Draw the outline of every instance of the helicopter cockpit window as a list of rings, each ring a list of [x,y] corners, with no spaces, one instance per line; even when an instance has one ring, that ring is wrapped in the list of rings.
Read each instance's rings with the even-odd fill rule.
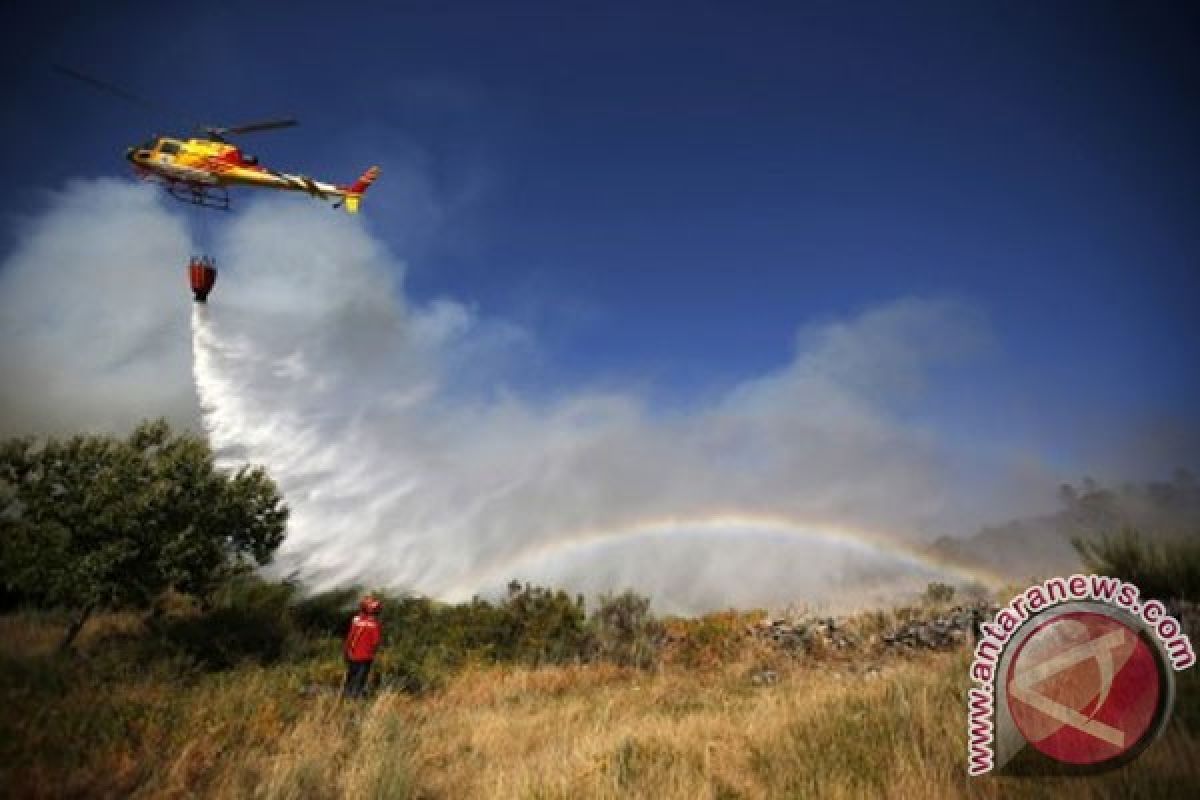
[[[163,154],[175,154],[179,152],[180,148],[179,144],[176,142],[165,140],[160,143],[159,152]]]

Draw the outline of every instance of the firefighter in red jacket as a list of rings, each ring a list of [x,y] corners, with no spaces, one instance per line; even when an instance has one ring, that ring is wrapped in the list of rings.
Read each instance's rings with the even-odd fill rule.
[[[354,616],[344,643],[344,654],[347,664],[347,671],[344,689],[344,695],[348,697],[360,697],[365,696],[368,675],[381,639],[381,627],[378,617],[383,605],[377,599],[367,596],[360,603],[360,613]]]

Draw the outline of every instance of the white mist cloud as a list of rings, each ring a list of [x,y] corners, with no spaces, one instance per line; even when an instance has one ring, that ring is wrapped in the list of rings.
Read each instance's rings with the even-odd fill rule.
[[[183,271],[189,255],[189,237],[179,217],[166,213],[153,189],[112,180],[74,182],[53,197],[49,211],[29,224],[13,254],[0,267],[0,433],[71,432],[82,430],[123,431],[145,416],[166,416],[179,424],[197,424],[197,410],[189,372],[190,350]]]
[[[832,529],[870,529],[912,539],[961,524],[965,505],[987,500],[979,486],[963,486],[962,453],[951,452],[935,431],[908,421],[897,409],[918,405],[932,368],[968,356],[987,336],[987,326],[970,306],[951,300],[910,298],[800,329],[793,359],[688,412],[656,410],[638,390],[542,389],[535,399],[506,388],[505,376],[528,355],[534,334],[447,299],[415,306],[402,294],[403,265],[353,217],[283,199],[262,199],[221,222],[218,283],[207,309],[196,309],[192,344],[185,329],[189,300],[182,273],[190,245],[182,224],[141,187],[103,180],[69,186],[0,270],[0,363],[4,375],[3,424],[10,431],[124,428],[145,415],[192,421],[198,391],[205,427],[223,459],[266,464],[283,489],[294,514],[276,568],[322,585],[355,581],[447,595],[494,587],[512,576],[593,591],[631,585],[678,609],[823,597],[914,573],[883,555],[741,527],[699,533],[578,542],[581,532],[626,529],[652,517],[704,518],[718,511],[778,515]]]
[[[906,299],[800,332],[795,358],[774,372],[735,386],[711,404],[687,413],[658,413],[635,392],[566,389],[530,399],[502,388],[503,365],[519,359],[531,335],[446,299],[415,308],[398,291],[403,268],[352,219],[263,201],[234,220],[223,248],[220,292],[196,319],[196,376],[210,436],[226,457],[268,464],[294,510],[289,538],[278,558],[279,569],[324,584],[364,581],[439,594],[462,591],[463,575],[486,575],[490,584],[512,577],[557,581],[592,590],[633,584],[667,602],[692,607],[747,599],[734,583],[760,598],[826,592],[864,565],[836,548],[764,538],[747,528],[734,541],[711,536],[584,547],[572,556],[568,544],[577,532],[619,528],[662,515],[697,518],[726,508],[770,513],[827,524],[874,529],[912,538],[956,513],[954,468],[933,432],[904,424],[890,411],[894,401],[913,402],[931,366],[964,356],[986,335],[986,325],[969,306],[949,300]],[[563,551],[532,561],[523,554],[558,542]],[[523,574],[493,576],[508,563]]]

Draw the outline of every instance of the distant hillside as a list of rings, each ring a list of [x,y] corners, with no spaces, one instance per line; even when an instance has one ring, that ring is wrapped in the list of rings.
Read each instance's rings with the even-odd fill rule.
[[[1091,538],[1115,533],[1127,528],[1136,529],[1149,539],[1166,539],[1200,535],[1200,484],[1188,470],[1179,469],[1171,480],[1125,485],[1118,488],[1103,487],[1090,478],[1084,478],[1080,485],[1063,484],[1057,493],[1062,507],[1056,513],[1012,520],[996,526],[988,526],[967,538],[941,537],[930,548],[938,555],[970,563],[979,563],[1019,581],[1032,577],[1069,572],[1080,568],[1080,561],[1070,542],[1075,537]]]

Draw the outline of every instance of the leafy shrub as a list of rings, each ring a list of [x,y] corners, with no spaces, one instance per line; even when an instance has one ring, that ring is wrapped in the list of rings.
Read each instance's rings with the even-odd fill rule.
[[[229,669],[247,661],[268,664],[281,660],[287,652],[289,640],[295,635],[288,616],[288,604],[296,589],[290,583],[273,583],[251,576],[244,576],[229,581],[216,592],[214,606],[201,614],[165,620],[159,624],[160,634],[172,649],[191,658],[197,664],[213,670]]]
[[[440,687],[450,669],[461,664],[470,648],[470,642],[463,635],[463,625],[451,623],[452,611],[462,606],[442,606],[427,598],[414,597],[384,597],[383,621],[385,645],[381,655],[380,673],[384,682],[400,689],[417,692]]]
[[[534,665],[582,661],[586,657],[590,640],[582,596],[572,599],[567,593],[513,582],[504,600],[496,605],[477,597],[466,603],[446,605],[421,596],[383,596],[384,647],[381,652],[383,681],[397,687],[418,691],[439,686],[448,672],[470,661],[487,663],[512,662]]]
[[[287,630],[282,619],[262,609],[222,608],[200,616],[170,621],[164,629],[165,638],[176,650],[188,656],[196,663],[210,669],[219,670],[233,668],[246,661],[267,664],[277,662],[284,655]]]
[[[954,587],[945,583],[935,581],[929,583],[926,588],[922,599],[927,605],[936,606],[945,605],[952,601],[955,595],[956,591]]]
[[[710,613],[698,618],[672,618],[665,622],[667,638],[671,643],[670,651],[664,655],[668,660],[690,668],[714,668],[734,660],[743,652],[748,640],[745,632],[748,625],[758,620],[761,615],[757,612],[744,613],[732,611]]]
[[[497,656],[502,659],[537,665],[543,663],[562,663],[582,659],[587,641],[585,608],[582,595],[573,599],[564,591],[531,586],[513,581],[508,585],[508,595],[501,608]]]
[[[1139,587],[1144,596],[1166,600],[1200,601],[1200,541],[1195,538],[1166,540],[1157,542],[1148,540],[1135,530],[1127,528],[1116,535],[1090,540],[1079,538],[1073,539],[1072,543],[1087,568],[1096,573],[1117,577]]]
[[[331,637],[341,637],[345,635],[350,620],[362,595],[362,588],[353,586],[345,589],[335,589],[306,596],[294,601],[288,609],[288,614],[295,628],[300,632],[310,636]]]
[[[663,638],[663,627],[650,612],[650,599],[629,590],[619,594],[604,594],[600,596],[598,606],[590,617],[588,626],[591,639],[591,656],[623,666],[647,668],[656,662]]]

